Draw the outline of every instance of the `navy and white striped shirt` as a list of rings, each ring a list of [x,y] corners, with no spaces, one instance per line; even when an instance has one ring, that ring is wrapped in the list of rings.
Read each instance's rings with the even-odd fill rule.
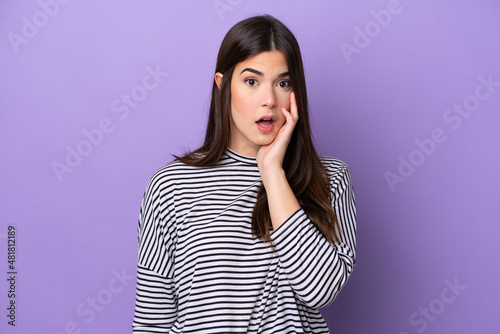
[[[138,227],[139,244],[136,301],[133,333],[329,333],[326,323],[317,309],[332,302],[348,279],[354,268],[356,223],[355,201],[349,172],[345,163],[333,158],[321,157],[329,176],[332,195],[332,206],[341,227],[341,242],[333,245],[326,241],[300,208],[271,235],[275,253],[267,243],[253,237],[251,231],[251,218],[258,190],[262,183],[256,160],[227,150],[219,162],[212,167],[192,167],[175,161],[163,167],[154,174],[144,195]]]

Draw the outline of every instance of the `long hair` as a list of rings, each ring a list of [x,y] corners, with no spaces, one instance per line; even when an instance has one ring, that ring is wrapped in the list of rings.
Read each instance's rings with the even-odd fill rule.
[[[215,71],[224,74],[219,89],[214,80],[209,115],[204,143],[200,148],[176,159],[190,166],[213,166],[219,161],[229,145],[231,101],[231,80],[235,66],[250,57],[266,51],[281,51],[287,62],[290,79],[295,96],[299,115],[299,119],[294,130],[284,158],[283,167],[288,181],[301,207],[322,235],[330,242],[338,241],[339,225],[332,208],[329,179],[313,145],[310,128],[306,86],[302,60],[299,46],[293,34],[283,23],[269,15],[249,17],[235,25],[228,31],[219,49]],[[266,191],[262,184],[258,193],[252,217],[252,232],[255,237],[272,244],[270,237],[271,222]]]

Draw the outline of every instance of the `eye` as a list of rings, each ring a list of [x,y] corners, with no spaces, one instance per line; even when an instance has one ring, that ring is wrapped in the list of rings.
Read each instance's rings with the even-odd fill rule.
[[[291,85],[290,81],[288,80],[283,80],[278,83],[278,85],[279,87],[285,89],[289,89]]]
[[[252,87],[257,85],[257,83],[258,83],[256,79],[250,78],[246,79],[245,80],[246,84]]]

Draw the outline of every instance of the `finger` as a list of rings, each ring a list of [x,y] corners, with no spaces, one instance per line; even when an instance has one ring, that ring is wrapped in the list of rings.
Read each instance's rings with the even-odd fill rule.
[[[290,97],[290,112],[294,120],[296,121],[299,119],[298,110],[295,97],[295,92],[291,92]]]
[[[284,124],[280,130],[278,134],[278,136],[282,137],[283,138],[287,138],[284,140],[290,140],[291,137],[296,125],[296,122],[293,117],[291,113],[284,108],[282,108],[282,112],[286,118],[286,120]],[[282,136],[279,135],[282,134]]]
[[[294,128],[299,117],[298,114],[298,110],[295,97],[295,93],[291,92],[289,96],[290,104],[290,111],[286,110],[284,107],[282,111],[286,118],[286,123],[291,124],[292,124],[292,129]]]
[[[291,112],[289,111],[284,107],[283,106],[282,111],[283,115],[285,116],[286,120],[284,124],[295,124],[295,120]]]

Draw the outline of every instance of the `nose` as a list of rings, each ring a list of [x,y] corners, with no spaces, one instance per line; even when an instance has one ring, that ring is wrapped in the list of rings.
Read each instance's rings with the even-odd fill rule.
[[[262,106],[265,106],[271,109],[276,107],[276,98],[274,89],[273,85],[269,85],[265,87],[263,87]]]

